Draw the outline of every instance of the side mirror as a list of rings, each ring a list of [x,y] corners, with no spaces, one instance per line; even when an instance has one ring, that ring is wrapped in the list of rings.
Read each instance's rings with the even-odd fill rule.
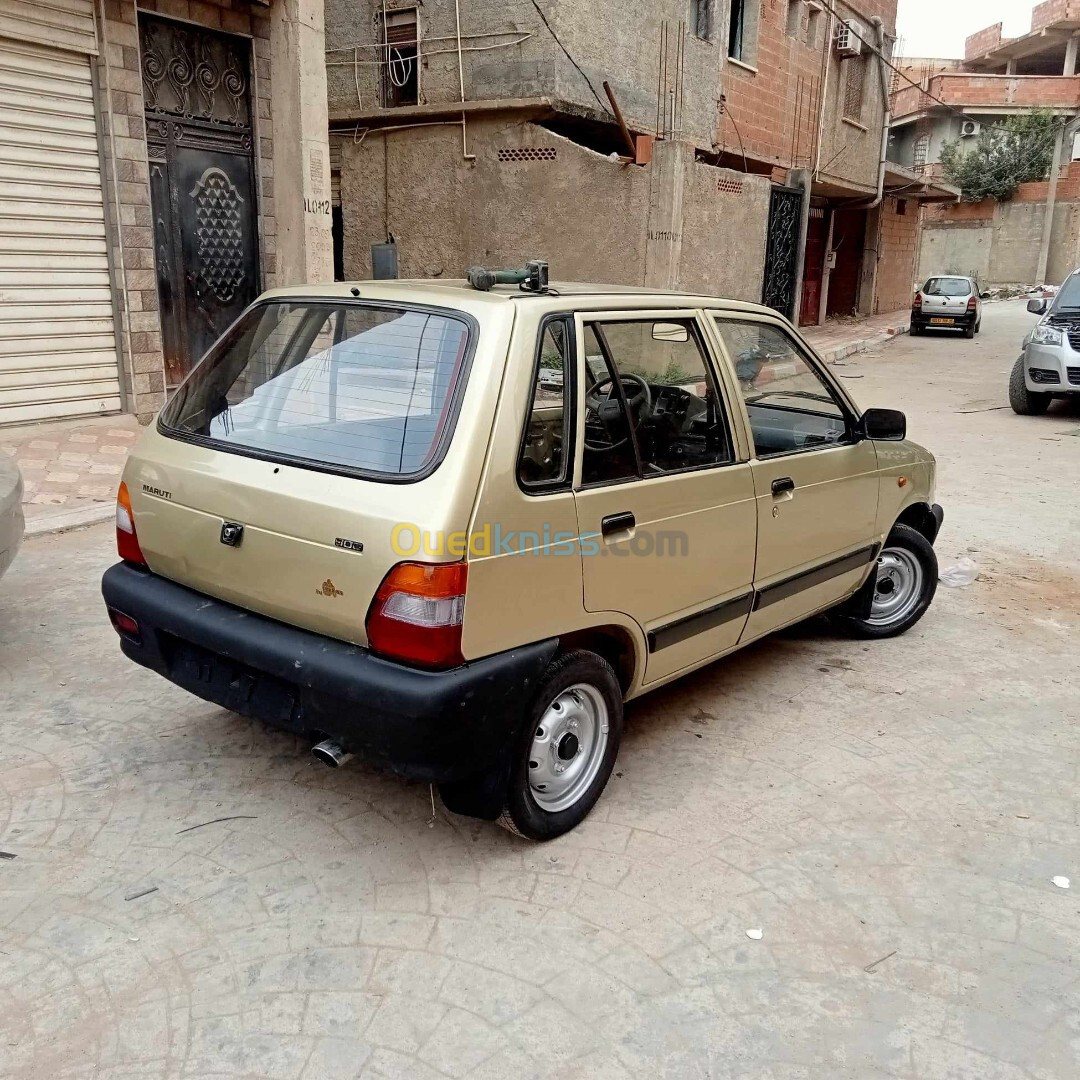
[[[686,343],[689,339],[689,333],[687,328],[684,324],[659,322],[653,324],[652,331],[653,340],[675,343]]]
[[[874,441],[903,441],[906,437],[906,417],[904,413],[897,410],[877,408],[872,408],[865,411],[862,415],[860,423],[860,432],[864,438]]]
[[[1046,313],[1048,305],[1047,301],[1044,297],[1043,299],[1033,299],[1028,301],[1027,307],[1027,311],[1036,315],[1042,315]]]

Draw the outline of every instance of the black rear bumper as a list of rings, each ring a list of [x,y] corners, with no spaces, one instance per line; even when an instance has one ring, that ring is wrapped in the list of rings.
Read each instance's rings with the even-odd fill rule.
[[[102,578],[102,592],[108,608],[136,620],[138,634],[120,632],[123,653],[205,700],[300,735],[338,738],[348,750],[378,766],[410,778],[443,783],[482,775],[505,760],[505,752],[520,729],[533,687],[557,649],[556,638],[509,650],[444,672],[423,671],[378,658],[364,648],[287,625],[227,604],[125,562],[111,567]]]

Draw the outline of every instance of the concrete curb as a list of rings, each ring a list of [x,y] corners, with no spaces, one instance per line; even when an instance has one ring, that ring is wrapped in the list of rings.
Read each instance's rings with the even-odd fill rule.
[[[908,334],[910,326],[906,323],[887,328],[863,339],[823,351],[819,350],[819,354],[826,362],[831,364],[855,354],[865,352],[869,349],[889,342],[900,336]]]
[[[115,506],[111,503],[88,506],[69,510],[60,508],[55,511],[43,513],[27,520],[24,532],[24,539],[55,533],[60,533],[112,520],[115,514]]]

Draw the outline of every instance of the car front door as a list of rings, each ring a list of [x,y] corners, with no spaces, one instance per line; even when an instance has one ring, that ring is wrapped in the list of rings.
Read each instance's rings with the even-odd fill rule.
[[[758,540],[753,606],[743,638],[744,642],[798,620],[843,599],[863,581],[878,552],[875,535],[878,497],[877,455],[873,443],[858,437],[853,409],[816,362],[786,327],[765,317],[714,314],[714,324],[738,381],[753,446],[752,470],[757,498]]]
[[[740,447],[730,422],[730,403],[717,380],[701,319],[692,311],[577,315],[580,414],[575,484],[585,606],[591,613],[620,612],[633,617],[645,632],[649,648],[644,681],[650,684],[736,646],[749,613],[756,541],[755,490],[746,448]]]

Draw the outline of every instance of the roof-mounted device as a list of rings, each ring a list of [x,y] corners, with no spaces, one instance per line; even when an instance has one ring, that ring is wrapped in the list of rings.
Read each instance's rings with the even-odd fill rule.
[[[472,267],[466,270],[466,279],[473,288],[482,291],[489,291],[496,285],[518,285],[522,291],[542,294],[548,292],[548,262],[539,260],[534,260],[527,263],[524,269],[514,270],[491,270],[481,267]]]

